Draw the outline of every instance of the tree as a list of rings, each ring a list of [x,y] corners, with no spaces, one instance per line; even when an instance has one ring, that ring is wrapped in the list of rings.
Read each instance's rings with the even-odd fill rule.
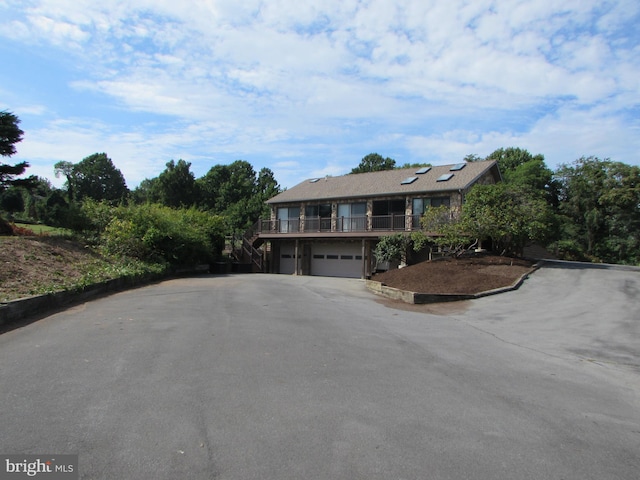
[[[15,165],[11,165],[0,163],[0,192],[12,186],[30,188],[32,185],[34,177],[30,177],[26,179],[16,179],[15,177],[23,174],[30,165],[26,162],[21,162]]]
[[[229,173],[228,181],[221,186],[221,195],[226,208],[238,202],[242,199],[247,199],[252,197],[256,192],[256,174],[254,169],[249,162],[242,160],[233,161],[228,167]]]
[[[166,164],[166,169],[159,175],[156,187],[160,203],[167,206],[176,208],[181,207],[187,208],[197,203],[198,199],[198,189],[194,174],[190,171],[191,163],[180,159],[177,163],[172,160]]]
[[[228,201],[224,197],[225,185],[229,182],[231,173],[228,165],[215,165],[202,177],[197,180],[198,187],[201,193],[201,205],[208,210],[218,213],[223,212],[228,206]]]
[[[530,241],[542,243],[546,245],[553,236],[556,224],[554,213],[549,205],[540,193],[525,186],[515,184],[500,183],[493,185],[475,185],[466,196],[459,222],[458,228],[467,235],[480,240],[489,238],[493,241],[494,249],[502,253],[521,254],[525,245]]]
[[[67,180],[66,184],[67,188],[68,199],[71,203],[74,199],[74,186],[76,182],[74,175],[74,163],[67,161],[58,161],[54,166],[54,174],[57,179],[60,175],[64,175]]]
[[[0,193],[0,208],[10,214],[10,216],[18,212],[22,212],[25,208],[25,204],[23,194],[23,189],[16,187],[12,187]]]
[[[553,171],[546,167],[543,154],[533,155],[525,149],[513,147],[498,149],[485,158],[488,160],[496,160],[505,183],[515,184],[535,190],[545,192],[545,197],[549,204],[556,208],[558,205],[558,184],[553,177]]]
[[[62,191],[56,190],[51,193],[47,198],[41,216],[43,221],[50,225],[57,226],[66,226],[69,213],[69,204],[64,197]]]
[[[21,141],[24,133],[18,126],[20,122],[19,118],[12,113],[5,111],[0,111],[0,156],[5,157],[9,157],[16,153],[15,145]],[[14,177],[22,175],[29,166],[29,163],[23,161],[11,166],[0,161],[0,194],[10,187],[23,187],[29,189],[33,187],[35,177],[32,176],[26,179],[17,179]],[[0,233],[11,233],[12,229],[0,216]]]
[[[540,193],[523,186],[503,183],[491,185],[475,185],[466,196],[459,219],[450,219],[448,208],[430,209],[421,220],[425,233],[417,232],[413,235],[414,245],[421,248],[425,243],[425,238],[442,247],[448,248],[453,254],[459,254],[465,251],[478,241],[492,239],[493,249],[503,254],[521,254],[525,245],[532,240],[546,245],[556,231],[556,218],[551,208]]]
[[[270,198],[276,195],[281,192],[280,186],[279,185],[272,170],[268,168],[264,167],[259,171],[257,181],[258,191],[264,195],[265,200]]]
[[[485,160],[483,158],[476,154],[467,154],[463,159],[464,162],[473,162]]]
[[[33,176],[33,182],[34,184],[32,189],[26,191],[25,195],[26,197],[26,213],[28,217],[33,220],[41,220],[41,215],[46,199],[54,189],[50,181],[43,177]]]
[[[75,194],[78,201],[88,197],[97,200],[118,201],[123,199],[127,196],[128,192],[124,177],[119,169],[117,169],[106,153],[96,153],[85,158],[73,167],[72,179],[75,184]]]
[[[503,176],[507,176],[519,166],[532,160],[540,160],[544,161],[544,156],[540,154],[534,156],[525,149],[514,147],[507,148],[499,148],[486,157],[485,160],[494,160],[498,162],[498,165]]]
[[[370,172],[387,170],[391,170],[395,168],[396,161],[388,157],[384,158],[380,155],[376,153],[371,153],[363,157],[358,167],[352,169],[351,173],[353,174]]]
[[[560,184],[560,212],[564,215],[568,225],[565,229],[564,239],[576,242],[584,251],[588,258],[607,262],[640,264],[640,167],[628,165],[606,159],[602,160],[596,157],[582,157],[570,165],[562,165],[555,173]]]
[[[20,122],[19,118],[10,112],[2,111],[0,114],[0,156],[9,157],[16,153],[15,145],[21,141],[24,133],[18,126]],[[11,186],[30,188],[33,186],[34,180],[33,176],[26,179],[16,179],[15,177],[23,174],[29,166],[28,162],[22,162],[12,165],[0,162],[0,192]]]
[[[422,229],[411,232],[411,238],[413,242],[413,247],[415,251],[420,251],[430,243],[434,243],[440,247],[444,248],[453,253],[463,253],[471,243],[475,240],[458,228],[458,220],[452,216],[451,207],[444,205],[436,207],[431,207],[427,209],[420,220]]]
[[[129,193],[124,177],[119,169],[117,169],[106,153],[94,153],[76,164],[66,161],[57,162],[54,166],[54,172],[57,178],[62,174],[67,178],[66,184],[69,202],[81,201],[87,197],[98,201],[103,200],[114,202],[124,199]]]
[[[161,197],[159,189],[159,180],[157,176],[156,178],[142,180],[138,186],[131,193],[131,197],[134,203],[138,204],[151,203],[161,203]]]
[[[421,163],[417,162],[419,163],[405,163],[402,165],[396,168],[402,169],[415,168],[429,167],[433,166],[429,163]]]
[[[12,113],[5,111],[0,111],[0,156],[10,157],[16,153],[15,145],[21,141],[24,133],[18,126],[20,122],[19,118]]]
[[[224,215],[228,226],[228,233],[242,232],[248,228],[261,217],[268,215],[268,208],[264,202],[280,192],[280,187],[275,179],[273,172],[267,168],[262,168],[257,175],[251,164],[243,160],[238,160],[228,165],[216,165],[197,181],[201,192],[201,206],[208,209],[214,213]]]

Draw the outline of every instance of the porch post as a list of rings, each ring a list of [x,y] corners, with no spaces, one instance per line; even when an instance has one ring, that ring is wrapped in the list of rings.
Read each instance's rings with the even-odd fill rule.
[[[361,279],[366,279],[367,277],[367,266],[366,245],[366,240],[363,238],[361,242],[361,246],[362,266]]]
[[[295,257],[294,264],[295,266],[294,271],[294,275],[299,275],[300,264],[299,253],[299,239],[295,239],[294,256]]]

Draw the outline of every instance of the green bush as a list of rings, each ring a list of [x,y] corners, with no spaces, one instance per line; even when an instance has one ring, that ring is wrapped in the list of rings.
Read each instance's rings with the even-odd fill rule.
[[[560,259],[571,261],[589,261],[580,243],[574,240],[567,239],[569,240],[560,240],[548,246],[550,250],[556,250],[557,254]]]
[[[105,254],[139,259],[152,262],[162,262],[174,265],[193,265],[211,262],[220,254],[224,239],[223,234],[223,219],[195,209],[176,209],[155,204],[151,205],[135,205],[112,207],[97,202],[86,202],[85,212],[92,220],[94,229],[98,232],[101,246]]]
[[[400,233],[398,233],[391,235],[382,237],[376,246],[373,253],[375,258],[378,263],[382,263],[396,260],[401,261],[406,255],[408,247],[410,242],[410,238]]]

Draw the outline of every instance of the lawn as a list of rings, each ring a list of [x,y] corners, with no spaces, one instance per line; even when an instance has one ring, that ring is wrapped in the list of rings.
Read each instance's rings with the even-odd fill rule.
[[[62,236],[70,235],[72,231],[67,229],[38,224],[32,224],[18,223],[18,222],[14,224],[18,227],[27,229],[32,231],[36,235]]]

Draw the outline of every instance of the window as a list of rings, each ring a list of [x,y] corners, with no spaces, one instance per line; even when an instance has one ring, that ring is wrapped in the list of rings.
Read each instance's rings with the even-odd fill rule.
[[[362,231],[366,230],[366,202],[361,202],[357,203],[338,204],[338,225],[337,227],[339,231],[347,232],[352,231]]]
[[[466,165],[466,163],[460,163],[455,165],[450,168],[450,171],[458,171],[463,169]]]
[[[315,205],[307,205],[305,208],[305,217],[318,217],[322,218],[331,217],[331,204],[317,204]]]
[[[448,174],[444,174],[440,176],[437,180],[437,182],[445,182],[450,180],[450,179],[455,175],[450,173]]]
[[[423,167],[421,168],[415,172],[416,174],[421,175],[426,173],[430,171],[431,169],[431,167]]]
[[[405,230],[405,216],[406,212],[404,199],[394,199],[392,200],[381,200],[373,202],[373,217],[372,221],[373,225],[373,229],[382,230]]]
[[[432,207],[434,208],[442,206],[450,207],[450,197],[429,197],[425,198],[413,198],[413,228],[420,228],[420,220],[421,216],[425,213],[428,208]]]
[[[415,176],[411,176],[413,177],[408,177],[404,179],[401,183],[403,185],[404,185],[410,184],[414,182],[419,178]]]
[[[299,227],[300,207],[281,207],[277,209],[277,218],[279,227],[278,230],[281,233],[291,233],[299,231]]]
[[[432,198],[425,199],[429,201],[429,206],[434,207],[438,207],[443,206],[450,207],[450,197],[432,197]]]
[[[305,231],[331,231],[331,217],[332,211],[331,204],[317,204],[315,205],[307,205],[305,208]]]

